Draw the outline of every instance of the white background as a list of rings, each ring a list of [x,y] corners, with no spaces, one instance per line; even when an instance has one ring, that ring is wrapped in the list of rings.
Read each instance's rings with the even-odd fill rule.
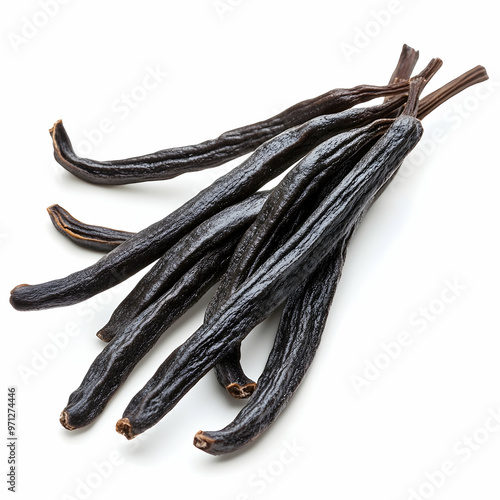
[[[2,92],[1,300],[4,409],[6,422],[8,384],[18,387],[18,498],[144,498],[150,495],[224,500],[304,498],[321,489],[321,498],[385,500],[499,498],[500,433],[491,416],[500,412],[500,332],[498,326],[499,101],[498,30],[492,3],[480,0],[467,5],[449,1],[363,0],[358,2],[233,0],[180,2],[71,0],[42,8],[42,2],[32,0],[5,4],[1,18]],[[491,80],[456,97],[424,120],[425,136],[390,190],[378,201],[355,236],[317,358],[289,408],[255,444],[229,457],[211,457],[191,445],[195,431],[220,429],[230,421],[242,405],[223,394],[209,373],[158,425],[131,443],[113,430],[126,405],[170,351],[199,326],[208,297],[178,322],[136,370],[93,426],[71,433],[59,426],[58,415],[103,344],[94,335],[140,275],[117,288],[76,306],[37,312],[15,312],[8,303],[9,290],[19,283],[37,283],[63,276],[93,263],[100,255],[74,246],[53,229],[44,208],[56,202],[85,222],[136,231],[163,217],[223,173],[228,166],[167,181],[114,187],[94,186],[73,177],[54,162],[48,129],[61,117],[74,144],[93,158],[110,159],[138,155],[163,148],[200,142],[224,131],[271,116],[294,103],[337,87],[387,83],[404,42],[420,50],[419,70],[437,55],[445,64],[428,88],[434,89],[480,63],[487,68]],[[251,377],[259,377],[278,319],[276,314],[245,341],[244,364]],[[139,87],[147,73],[155,70],[158,85],[144,93]],[[388,344],[396,352],[384,369],[367,369],[371,362],[381,367]],[[94,130],[106,119],[109,127],[101,137]],[[403,336],[409,342],[398,351],[393,343]],[[358,392],[352,381],[371,377]],[[130,107],[123,100],[126,94],[137,97]],[[94,145],[82,143],[93,131]],[[7,468],[7,447],[0,457]]]

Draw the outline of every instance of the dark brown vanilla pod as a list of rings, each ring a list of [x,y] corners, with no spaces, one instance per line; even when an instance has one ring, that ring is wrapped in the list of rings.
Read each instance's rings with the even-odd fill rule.
[[[341,181],[351,167],[351,159],[359,159],[367,146],[372,144],[389,129],[393,122],[390,118],[374,121],[369,125],[344,132],[327,141],[304,158],[292,169],[285,176],[271,192],[254,221],[245,233],[236,248],[228,270],[223,277],[223,286],[218,287],[217,301],[224,301],[260,264],[271,252],[262,252],[268,242],[285,231],[288,238],[292,234],[288,228],[300,214],[301,210],[311,198],[317,195],[323,185],[328,184],[331,190]],[[314,206],[310,203],[311,211]]]
[[[100,251],[108,252],[135,234],[132,232],[122,231],[100,226],[86,224],[73,217],[67,210],[56,204],[47,207],[47,210],[51,220],[55,228],[62,234],[78,245],[85,248]]]
[[[301,194],[296,194],[295,209],[288,208],[283,215],[283,219],[279,224],[281,230],[270,231],[258,250],[258,255],[246,260],[248,264],[245,276],[249,275],[254,267],[258,266],[260,262],[268,256],[270,251],[278,246],[289,237],[313,209],[314,205]],[[238,346],[229,353],[214,368],[217,380],[232,396],[239,399],[249,397],[255,389],[256,383],[247,376],[240,364],[241,354],[241,348]],[[418,60],[418,52],[405,44],[402,48],[400,56],[394,71],[389,80],[389,84],[409,79]],[[207,309],[207,314],[210,315],[227,294],[230,288],[226,282],[233,281],[228,277],[238,273],[235,264],[245,251],[241,242],[238,250],[233,257],[232,262],[233,266],[226,272],[214,296]],[[309,186],[307,191],[312,192],[317,202],[324,197]],[[396,116],[402,111],[403,105],[389,115]],[[250,229],[242,240],[249,238]],[[240,268],[239,274],[241,282],[243,274]],[[388,101],[391,97],[386,97],[384,102]],[[340,171],[337,178],[341,177]]]
[[[355,152],[362,152],[364,146],[373,145],[378,133],[383,133],[391,122],[380,120],[365,127],[338,135],[338,145],[333,141],[327,141],[331,148],[317,147],[318,157],[311,154],[294,167],[272,192],[255,221],[245,234],[235,251],[227,272],[223,276],[215,295],[207,309],[206,322],[219,306],[252,272],[268,254],[264,249],[273,248],[273,239],[289,225],[283,224],[283,219],[297,218],[298,210],[292,210],[292,206],[301,207],[301,198],[308,196],[310,192],[317,194],[318,186],[325,182],[327,176],[331,175],[328,168],[323,168],[325,157],[336,150],[341,151],[344,156],[356,159]],[[229,352],[215,367],[216,376],[219,383],[238,398],[247,395],[249,391],[241,391],[242,381],[247,386],[254,388],[253,382],[245,375],[239,363],[240,355],[239,346]],[[422,73],[429,79],[440,67],[442,63],[439,59],[433,59]],[[341,169],[337,173],[337,179],[331,183],[338,182],[349,168],[347,160]],[[408,70],[408,65],[403,64],[404,59],[400,58],[396,72]],[[352,141],[350,154],[346,154],[348,140],[358,136],[358,142]],[[286,239],[291,234],[290,229],[282,239]],[[402,70],[397,69],[402,65]]]
[[[318,266],[286,301],[281,316],[280,322],[273,346],[263,371],[256,384],[250,400],[230,424],[218,431],[199,432],[194,436],[193,444],[200,449],[212,455],[219,455],[234,452],[258,438],[280,415],[288,405],[310,367],[320,343],[328,314],[344,265],[348,244],[364,214],[396,175],[395,171],[386,183],[377,193],[348,233],[343,237]]]
[[[330,190],[337,185],[346,173],[390,126],[393,120],[378,120],[369,125],[338,134],[334,141],[328,141],[328,147],[317,147],[318,154],[310,154],[296,165],[272,191],[252,224],[244,234],[234,252],[229,266],[207,308],[205,318],[206,322],[234,290],[277,248],[290,237]],[[240,363],[240,350],[239,346],[216,365],[215,372],[218,382],[233,396],[239,398],[248,397],[255,387],[255,383],[245,375]],[[336,154],[345,158],[341,168],[329,169],[325,164],[338,165]]]
[[[282,173],[313,148],[335,134],[358,126],[362,126],[395,110],[407,99],[402,97],[378,106],[352,109],[337,114],[321,116],[299,126],[290,129],[264,143],[243,163],[215,181],[179,208],[161,220],[140,231],[107,254],[94,264],[63,278],[36,285],[19,285],[12,290],[10,300],[12,306],[19,310],[33,310],[70,305],[83,301],[123,281],[159,258],[180,238],[202,222],[221,210],[246,198]]]
[[[195,145],[166,149],[150,154],[121,160],[107,161],[98,161],[77,156],[61,120],[55,123],[50,130],[54,149],[54,157],[59,164],[76,176],[86,181],[98,184],[125,184],[169,179],[185,173],[217,166],[252,151],[265,142],[288,129],[304,123],[318,116],[340,112],[378,97],[394,96],[408,93],[408,82],[403,81],[386,86],[361,85],[348,89],[338,89],[332,90],[315,98],[300,102],[269,119],[226,132],[217,138]]]
[[[290,402],[308,370],[318,349],[338,282],[341,276],[351,232],[343,239],[285,302],[275,340],[263,371],[257,382],[256,388],[249,401],[230,424],[218,431],[199,431],[194,438],[194,445],[209,454],[218,455],[234,452],[256,439],[275,421]]]
[[[317,267],[285,302],[274,343],[262,373],[258,380],[250,400],[230,424],[218,431],[200,431],[194,436],[193,444],[200,449],[212,455],[220,455],[235,452],[256,439],[278,418],[288,405],[309,369],[320,343],[333,298],[339,281],[341,277],[349,242],[364,214],[385,189],[397,172],[394,172],[383,187],[377,192],[351,229],[337,244]]]
[[[175,281],[197,262],[203,255],[222,244],[227,240],[235,238],[239,239],[258,214],[269,194],[269,191],[261,191],[234,205],[222,210],[202,223],[182,238],[168,250],[164,254],[142,278],[120,304],[116,308],[109,321],[97,334],[102,340],[109,341],[119,332],[125,328],[131,321],[169,289]]]
[[[282,303],[319,264],[348,231],[374,198],[379,190],[394,173],[421,138],[422,128],[420,121],[410,115],[415,113],[422,82],[417,79],[410,87],[410,96],[405,112],[409,113],[396,118],[392,126],[323,201],[296,233],[255,271],[225,302],[209,322],[205,322],[196,332],[170,355],[147,383],[130,402],[115,429],[130,439],[143,432],[161,420],[179,401],[200,378],[204,375],[248,334],[252,329]]]
[[[207,252],[159,298],[137,316],[117,335],[111,340],[94,360],[78,388],[70,396],[67,404],[61,414],[60,421],[67,430],[73,430],[90,424],[102,413],[110,399],[123,384],[136,365],[152,348],[169,327],[198,301],[219,278],[224,271],[238,239],[236,235],[221,245]]]

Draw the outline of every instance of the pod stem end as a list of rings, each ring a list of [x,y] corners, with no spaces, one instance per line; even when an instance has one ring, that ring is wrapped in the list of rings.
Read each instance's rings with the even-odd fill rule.
[[[133,433],[132,426],[128,418],[121,418],[116,424],[116,431],[121,434],[123,435],[129,440],[133,439],[133,438],[137,435]]]
[[[211,438],[207,436],[200,430],[195,434],[193,442],[194,446],[206,452],[208,452],[212,446],[214,442],[215,441]]]

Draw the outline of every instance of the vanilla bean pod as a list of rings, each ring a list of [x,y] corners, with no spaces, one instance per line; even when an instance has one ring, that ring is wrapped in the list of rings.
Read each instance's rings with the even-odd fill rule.
[[[121,160],[107,161],[98,161],[79,157],[75,153],[61,119],[50,129],[54,150],[54,156],[57,162],[74,175],[89,182],[100,184],[124,184],[169,179],[187,172],[191,172],[216,166],[250,152],[271,138],[290,128],[301,124],[315,117],[342,111],[364,102],[380,97],[399,95],[408,91],[408,82],[400,82],[387,86],[362,85],[349,89],[335,89],[312,99],[300,102],[269,119],[226,132],[217,138],[194,145],[162,150],[151,154]]]
[[[233,452],[253,441],[263,433],[279,416],[291,400],[312,362],[319,345],[336,288],[341,275],[346,253],[346,249],[350,234],[343,239],[285,302],[274,343],[263,371],[257,382],[256,388],[249,401],[230,424],[218,431],[199,431],[194,438],[194,446],[212,455],[219,455]]]
[[[392,120],[378,120],[369,125],[339,134],[335,139],[328,142],[328,147],[317,147],[317,154],[310,154],[285,176],[283,180],[273,189],[253,223],[244,234],[235,250],[227,271],[223,276],[214,296],[207,307],[204,321],[210,321],[211,317],[220,306],[236,289],[269,255],[289,238],[310,214],[325,195],[338,184],[346,173],[390,126]],[[218,382],[235,398],[247,398],[253,391],[255,384],[244,372],[240,364],[240,345],[215,366],[215,372]],[[335,155],[342,155],[346,160],[338,169]],[[336,165],[335,169],[324,167],[326,163]]]
[[[297,193],[292,193],[288,199],[294,199],[294,208],[285,205],[281,210],[281,222],[272,212],[269,207],[272,201],[268,199],[257,219],[251,226],[238,246],[230,263],[228,271],[224,274],[214,297],[207,308],[207,314],[210,315],[233,289],[259,265],[262,260],[266,258],[275,246],[286,240],[301,223],[299,211],[302,211],[302,217],[307,213],[302,205],[305,192],[300,193],[300,187]],[[240,398],[249,397],[257,385],[244,372],[240,364],[241,348],[238,344],[220,363],[215,366],[215,374],[220,385],[226,388],[233,397]],[[418,52],[405,44],[402,49],[398,62],[388,84],[409,79],[418,59]],[[261,226],[261,236],[251,233]],[[401,107],[391,113],[394,117],[403,109]],[[322,198],[316,191],[315,195],[317,203]],[[307,190],[314,193],[315,189],[310,185]],[[341,174],[337,172],[337,181],[341,179]],[[289,230],[283,235],[283,226]],[[313,206],[310,202],[308,209],[312,211]],[[323,183],[323,178],[316,180]],[[265,233],[262,237],[262,227]],[[257,245],[251,245],[257,240]]]

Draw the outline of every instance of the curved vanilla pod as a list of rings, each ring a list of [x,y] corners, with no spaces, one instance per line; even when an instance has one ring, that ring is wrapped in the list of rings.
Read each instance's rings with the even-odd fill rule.
[[[233,254],[229,266],[207,308],[205,316],[206,322],[227,298],[270,254],[291,236],[329,191],[338,184],[346,173],[389,127],[393,120],[383,120],[374,121],[369,125],[339,134],[324,147],[317,147],[317,154],[310,154],[288,173],[278,185],[273,189],[256,218],[241,239]],[[255,383],[244,372],[240,364],[240,346],[230,352],[215,368],[215,373],[218,381],[234,398],[247,398],[255,388]],[[348,159],[338,168],[340,156]],[[336,168],[323,167],[332,163]]]
[[[226,132],[215,139],[206,141],[199,144],[162,150],[154,153],[126,159],[110,161],[98,161],[77,156],[61,120],[57,121],[50,130],[54,149],[54,157],[59,164],[74,175],[88,182],[99,184],[125,184],[169,179],[187,172],[191,172],[216,166],[250,152],[268,140],[290,128],[299,125],[319,116],[343,111],[361,103],[380,97],[400,95],[408,92],[408,82],[405,81],[386,86],[359,85],[350,89],[335,89],[312,99],[300,102],[269,119]]]
[[[51,220],[55,228],[62,234],[78,245],[85,248],[94,250],[107,252],[111,250],[134,235],[136,233],[117,230],[101,226],[90,225],[82,222],[72,216],[69,212],[59,205],[55,204],[47,208]]]
[[[200,378],[204,375],[250,332],[252,328],[264,319],[286,299],[317,266],[348,231],[374,198],[379,190],[394,173],[422,136],[422,127],[420,121],[414,117],[418,103],[418,97],[426,81],[417,79],[412,82],[407,105],[403,114],[395,119],[391,127],[322,202],[295,234],[257,269],[224,303],[210,321],[205,323],[164,361],[153,376],[131,401],[116,426],[116,430],[130,439],[143,432],[161,420],[179,401]]]
[[[321,116],[284,132],[261,145],[248,159],[215,181],[179,208],[161,220],[140,231],[104,256],[93,265],[62,278],[36,285],[19,285],[12,290],[10,300],[12,306],[19,310],[36,310],[75,304],[91,297],[123,281],[156,260],[180,238],[202,222],[219,211],[248,197],[291,166],[306,153],[335,134],[365,124],[398,108],[407,99],[402,97],[378,106],[352,109],[332,115]]]
[[[182,238],[164,254],[142,278],[125,298],[116,308],[107,324],[96,335],[103,340],[108,341],[125,328],[131,321],[169,289],[176,280],[190,268],[207,252],[220,245],[229,239],[236,237],[238,241],[247,228],[254,220],[268,196],[269,191],[261,191],[236,204],[224,209],[202,223]]]
[[[327,175],[318,175],[322,182],[314,183],[301,193],[286,213],[275,231],[269,234],[268,240],[258,253],[252,263],[252,267],[256,267],[261,262],[292,235],[312,212],[319,202],[335,184],[341,175],[341,171],[339,168],[335,175],[326,179]],[[237,345],[219,362],[215,366],[214,370],[218,382],[233,397],[240,399],[249,397],[255,389],[256,383],[246,375],[240,363],[241,353],[241,346]],[[205,321],[209,321],[223,301],[223,297],[228,297],[229,286],[227,283],[232,272],[228,269],[224,274],[218,286],[214,295],[208,305],[205,316]],[[354,164],[355,158],[344,163],[343,168],[347,169]],[[234,263],[236,251],[234,251],[230,263]],[[320,190],[317,184],[323,184]],[[251,274],[251,268],[246,275]]]
[[[266,202],[257,219],[245,234],[235,251],[227,272],[223,276],[215,294],[207,309],[207,318],[218,306],[266,257],[275,245],[279,245],[280,238],[284,241],[291,233],[291,220],[298,219],[298,211],[296,207],[300,207],[307,192],[315,192],[311,185],[306,189],[310,177],[316,175],[314,168],[309,173],[309,178],[302,178],[302,184],[298,184],[293,192],[291,186],[287,185],[287,181],[293,182],[297,180],[298,169],[293,169],[273,192]],[[225,387],[232,396],[239,398],[248,397],[255,388],[255,383],[244,372],[240,364],[241,352],[239,345],[225,356],[222,361],[216,364],[215,369],[216,378],[221,386]],[[399,59],[390,81],[398,79],[408,79],[418,59],[418,53],[408,46],[404,45]],[[418,76],[430,79],[443,63],[439,60],[432,60]],[[376,138],[369,139],[369,135],[365,135],[365,147],[373,144]],[[316,179],[316,183],[326,182],[324,171]],[[400,106],[389,115],[396,116],[402,111]],[[337,172],[337,178],[333,183],[337,182],[342,178],[343,172]],[[362,145],[358,144],[359,151],[363,153]],[[279,200],[288,200],[288,203],[283,203]],[[315,194],[317,200],[322,199]],[[288,233],[283,233],[288,227]],[[286,193],[287,188],[291,193]]]
[[[61,413],[60,422],[69,431],[89,425],[102,413],[110,399],[123,384],[136,365],[152,348],[169,327],[202,297],[216,282],[224,271],[238,239],[238,234],[221,245],[207,252],[159,298],[137,316],[117,335],[109,342],[94,360],[78,388],[70,395],[67,405]]]
[[[339,184],[351,167],[349,159],[358,159],[366,146],[371,145],[390,128],[394,120],[382,119],[363,127],[339,134],[333,139],[328,141],[307,156],[285,175],[278,185],[272,190],[254,221],[247,230],[236,248],[228,269],[223,278],[223,286],[219,286],[216,298],[218,303],[222,302],[259,266],[261,262],[270,252],[262,252],[270,240],[284,230],[289,238],[292,234],[287,228],[286,220],[290,224],[304,205],[304,200],[310,200],[326,182],[332,188]]]
[[[230,424],[218,431],[199,431],[194,438],[194,446],[212,455],[219,455],[233,452],[253,441],[263,433],[279,416],[289,403],[301,383],[311,364],[319,346],[335,291],[342,272],[350,233],[343,238],[331,252],[285,302],[274,343],[262,373],[258,379],[257,386],[249,401]]]
[[[249,401],[230,424],[217,431],[200,431],[196,433],[193,443],[196,447],[212,455],[220,455],[234,452],[258,438],[281,414],[288,405],[310,367],[320,343],[333,298],[339,281],[341,277],[349,242],[364,214],[389,184],[397,172],[396,170],[380,189],[348,232],[286,301],[281,316],[274,343],[263,370]]]

